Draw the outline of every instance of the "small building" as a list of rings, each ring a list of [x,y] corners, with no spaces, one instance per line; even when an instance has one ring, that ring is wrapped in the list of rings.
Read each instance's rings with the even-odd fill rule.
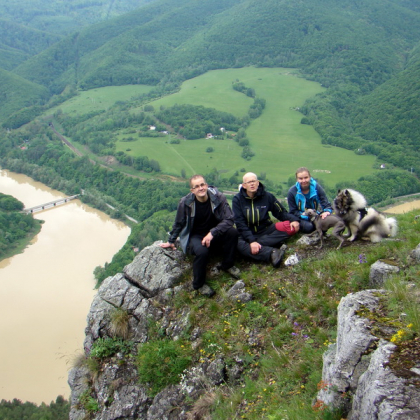
[[[206,138],[209,139],[214,137],[212,133],[207,133]]]

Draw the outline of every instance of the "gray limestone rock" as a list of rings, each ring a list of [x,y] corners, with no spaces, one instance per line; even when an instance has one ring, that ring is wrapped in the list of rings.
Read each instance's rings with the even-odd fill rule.
[[[252,300],[252,296],[251,294],[246,292],[245,289],[245,284],[243,280],[239,280],[228,290],[227,295],[231,300],[235,301],[239,301],[243,303],[246,303]]]
[[[408,262],[411,264],[419,264],[420,262],[420,243],[415,249],[411,251],[408,258]]]
[[[185,420],[187,411],[185,405],[185,395],[182,393],[179,385],[175,386],[171,386],[166,388],[156,395],[147,413],[147,420]]]
[[[399,272],[399,267],[395,265],[389,264],[379,260],[374,263],[370,268],[369,281],[369,286],[373,288],[378,287],[382,287],[386,279],[393,273]]]
[[[102,410],[95,415],[96,420],[110,420],[125,419],[129,420],[140,419],[146,419],[148,404],[149,406],[151,400],[147,395],[146,389],[138,384],[137,371],[135,365],[130,362],[119,364],[117,359],[104,365],[102,371],[95,382],[93,389],[96,395],[96,398]]]
[[[156,295],[160,291],[174,287],[183,273],[182,264],[185,264],[184,254],[181,251],[162,248],[156,243],[143,249],[135,258],[132,263],[128,264],[123,270],[127,278],[139,287],[143,289],[152,296]]]
[[[303,246],[312,246],[316,245],[320,243],[320,238],[318,234],[313,234],[315,235],[302,235],[296,242],[296,244]]]
[[[390,342],[374,337],[370,331],[370,321],[366,318],[362,318],[355,313],[359,310],[365,308],[374,313],[379,305],[379,296],[386,292],[379,290],[367,290],[344,297],[339,304],[338,313],[337,342],[329,347],[328,351],[324,355],[324,362],[321,387],[316,399],[332,408],[342,408],[345,412],[349,412],[348,420],[412,420],[420,418],[420,392],[416,387],[409,385],[405,379],[397,377],[387,365],[390,357],[396,346]],[[347,395],[353,395],[352,400],[342,397]]]
[[[338,309],[337,342],[329,346],[328,350],[324,354],[323,359],[324,363],[323,367],[322,380],[323,386],[318,395],[317,399],[332,407],[342,407],[345,402],[341,397],[342,393],[352,390],[357,383],[360,375],[365,369],[367,362],[366,358],[362,358],[372,344],[379,340],[370,333],[368,320],[357,315],[356,312],[364,306],[373,312],[379,303],[379,298],[373,294],[378,291],[367,290],[349,295],[341,299]]]
[[[89,352],[94,342],[100,337],[112,336],[110,324],[110,320],[112,312],[119,308],[127,312],[129,316],[128,320],[130,339],[135,342],[139,343],[147,340],[147,331],[149,318],[159,319],[162,315],[161,310],[150,303],[150,301],[143,296],[139,288],[133,285],[120,273],[112,277],[108,277],[101,285],[92,303],[87,319],[87,327],[85,331],[86,335],[84,346],[86,352]]]
[[[81,395],[89,389],[88,383],[90,376],[88,369],[85,367],[75,367],[70,370],[68,378],[68,383],[72,391],[71,393],[70,400],[71,408],[69,418],[73,420],[84,420],[87,414],[84,410],[79,404],[79,400]]]
[[[348,420],[416,420],[420,419],[420,394],[414,386],[407,386],[405,379],[396,377],[386,365],[390,356],[396,347],[395,345],[382,339],[377,349],[373,353],[368,367],[365,373],[360,377],[355,396],[353,398],[353,405]]]

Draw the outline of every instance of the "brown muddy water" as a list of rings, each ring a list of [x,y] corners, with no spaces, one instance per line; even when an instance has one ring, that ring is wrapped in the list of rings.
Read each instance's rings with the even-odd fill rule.
[[[384,212],[384,213],[395,214],[402,214],[413,210],[420,209],[420,200],[417,200],[408,202],[389,208],[387,208]]]
[[[36,403],[54,401],[59,394],[69,398],[70,390],[66,380],[75,355],[82,353],[86,318],[95,292],[93,271],[95,267],[111,261],[112,257],[125,243],[130,232],[129,227],[82,203],[78,199],[35,214],[36,218],[45,221],[40,232],[23,252],[0,262],[0,399],[11,400],[15,398]],[[23,202],[26,208],[66,196],[60,192],[55,191],[23,175],[0,169],[0,192],[11,195]]]

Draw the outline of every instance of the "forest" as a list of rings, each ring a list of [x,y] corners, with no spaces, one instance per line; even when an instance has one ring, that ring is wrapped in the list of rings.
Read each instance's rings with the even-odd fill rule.
[[[12,196],[0,193],[0,260],[6,256],[9,256],[14,249],[17,248],[21,241],[34,235],[39,231],[41,222],[33,218],[33,216],[22,213],[23,207],[23,203],[13,197]]]
[[[1,400],[0,405],[0,420],[22,420],[26,419],[35,420],[64,420],[68,419],[70,404],[62,396],[58,396],[55,402],[53,401],[48,405],[43,403],[38,406],[36,404],[29,402],[22,402],[21,400],[15,399],[11,401]]]

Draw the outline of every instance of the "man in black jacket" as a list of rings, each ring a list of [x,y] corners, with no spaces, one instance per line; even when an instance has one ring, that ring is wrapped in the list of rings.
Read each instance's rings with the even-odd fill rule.
[[[280,266],[287,245],[284,245],[278,249],[290,236],[299,231],[299,218],[287,212],[284,206],[276,199],[274,195],[266,191],[263,185],[258,181],[257,176],[253,173],[246,173],[243,178],[243,182],[241,187],[239,193],[234,196],[232,203],[235,223],[240,235],[238,242],[238,249],[241,254],[247,257],[260,261],[271,262],[274,267]],[[281,222],[273,223],[270,217],[269,212]]]
[[[234,265],[234,260],[239,232],[233,226],[233,213],[224,195],[212,186],[208,186],[202,175],[194,175],[190,180],[190,193],[181,199],[179,203],[175,220],[168,242],[161,244],[161,247],[175,249],[175,242],[178,236],[184,253],[190,253],[195,256],[193,264],[193,288],[207,295],[211,295],[215,292],[208,286],[202,290],[206,279],[206,269],[211,249],[221,248],[223,252],[223,257],[220,269],[228,272],[235,277],[239,276],[239,271]]]

